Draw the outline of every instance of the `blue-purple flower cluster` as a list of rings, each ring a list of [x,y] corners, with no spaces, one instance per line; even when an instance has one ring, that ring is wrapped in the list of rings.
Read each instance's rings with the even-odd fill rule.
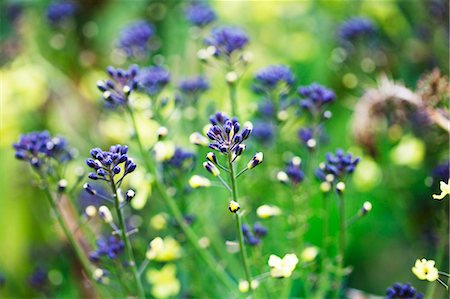
[[[48,275],[48,271],[43,268],[39,266],[33,270],[32,274],[31,274],[28,279],[29,286],[37,290],[42,290],[46,288],[49,282]]]
[[[311,128],[303,128],[299,130],[298,134],[299,138],[309,149],[313,149],[315,146],[316,140],[315,142],[314,135],[314,130]]]
[[[412,287],[412,285],[408,283],[404,284],[396,283],[393,286],[388,288],[386,292],[386,299],[421,299],[425,296],[421,293],[416,291],[414,287]]]
[[[53,3],[48,6],[47,9],[46,13],[46,17],[49,23],[54,26],[61,24],[64,21],[73,16],[76,12],[76,5],[72,2],[56,2],[58,3]]]
[[[127,26],[121,31],[120,36],[118,42],[118,47],[123,50],[128,57],[139,57],[144,56],[148,53],[149,49],[149,43],[150,39],[154,36],[154,27],[146,21],[140,20],[132,23]]]
[[[241,155],[246,148],[245,144],[241,143],[249,137],[252,132],[252,128],[246,127],[239,133],[241,127],[239,123],[236,118],[230,119],[223,114],[219,112],[209,118],[212,125],[208,131],[207,135],[212,142],[210,143],[209,148],[219,151],[224,154],[231,154],[233,153],[237,156]]]
[[[186,78],[182,80],[181,80],[178,86],[178,88],[184,95],[198,96],[203,93],[209,89],[209,85],[208,81],[205,77],[201,76],[196,76],[198,77]]]
[[[90,252],[89,259],[93,262],[98,262],[102,256],[108,257],[110,259],[114,259],[118,257],[124,250],[124,242],[120,239],[112,235],[107,238],[102,237],[97,240],[97,244],[98,248],[96,251]]]
[[[188,169],[192,169],[194,165],[195,154],[191,152],[183,150],[182,148],[177,147],[175,150],[174,154],[171,159],[170,159],[164,164],[168,166],[168,167],[182,171],[184,171]]]
[[[158,66],[154,66],[145,68],[140,71],[137,79],[139,88],[141,89],[151,96],[159,94],[170,81],[170,73],[164,67]]]
[[[215,13],[211,8],[211,7],[205,4],[201,3],[196,3],[191,5],[190,5],[186,8],[185,15],[188,22],[193,25],[199,27],[204,27],[216,20],[217,17]]]
[[[369,36],[375,33],[376,29],[374,24],[371,20],[364,18],[359,17],[355,17],[348,20],[342,24],[339,28],[338,34],[341,40],[350,42],[360,37]]]
[[[248,225],[244,224],[242,227],[242,233],[243,231],[244,239],[245,243],[251,246],[257,246],[260,242],[263,237],[267,235],[268,231],[268,229],[259,223],[258,222],[253,225],[252,229],[250,229]]]
[[[270,92],[274,90],[278,87],[283,84],[287,87],[287,92],[294,83],[294,76],[291,70],[287,66],[281,65],[272,65],[262,69],[258,72],[256,74],[254,78],[255,82],[253,89],[257,92]],[[286,93],[286,91],[282,91],[280,92]]]
[[[334,101],[336,97],[333,91],[322,86],[316,83],[314,83],[308,86],[302,86],[298,88],[298,92],[302,99],[300,102],[300,106],[304,109],[308,110],[313,116],[317,116],[321,113],[323,108],[328,104]]]
[[[273,140],[275,133],[275,128],[271,121],[260,121],[256,123],[255,124],[252,134],[253,138],[265,145],[269,145]]]
[[[286,174],[290,182],[294,185],[296,185],[300,183],[304,180],[304,173],[302,169],[301,168],[301,160],[297,157],[295,157],[288,163],[284,171]]]
[[[137,88],[137,84],[136,77],[139,71],[137,65],[131,65],[128,70],[116,69],[110,65],[107,69],[107,72],[111,79],[104,81],[98,81],[97,84],[98,89],[103,93],[103,98],[109,103],[113,105],[124,105],[128,104],[128,98],[132,91]]]
[[[88,175],[89,178],[93,180],[104,180],[108,182],[112,182],[115,176],[122,172],[122,176],[118,181],[122,181],[124,177],[128,174],[132,172],[136,169],[136,164],[127,156],[128,148],[126,145],[124,146],[118,144],[110,147],[109,151],[103,151],[99,148],[95,148],[90,151],[92,158],[88,158],[86,161],[87,165],[95,170],[95,172],[90,172]]]
[[[205,44],[215,47],[215,55],[221,56],[225,56],[229,57],[236,51],[241,50],[248,44],[249,40],[248,36],[242,29],[235,27],[228,26],[224,26],[213,29],[210,36],[205,40]]]
[[[329,153],[326,154],[326,162],[320,164],[320,167],[316,171],[316,175],[320,180],[325,181],[327,180],[327,175],[331,174],[333,177],[333,181],[339,180],[343,180],[346,175],[353,173],[360,159],[359,157],[354,158],[351,153],[344,154],[343,149],[338,149],[335,154]]]
[[[442,181],[446,182],[449,180],[450,176],[450,160],[448,160],[435,167],[432,172],[433,176],[436,180],[437,181]]]
[[[67,141],[61,137],[52,137],[48,131],[37,131],[22,135],[21,135],[18,142],[13,144],[13,148],[15,149],[15,156],[17,159],[29,162],[34,168],[40,168],[43,166],[50,167],[50,159],[59,163],[64,163],[73,159],[73,152],[69,149]]]

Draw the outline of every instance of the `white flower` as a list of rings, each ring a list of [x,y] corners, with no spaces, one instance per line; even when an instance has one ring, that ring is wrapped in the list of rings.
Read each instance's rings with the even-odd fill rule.
[[[272,277],[277,278],[283,278],[290,277],[296,266],[298,262],[298,257],[294,254],[286,254],[281,260],[281,258],[273,254],[269,256],[268,264],[271,268],[271,269],[270,273]]]

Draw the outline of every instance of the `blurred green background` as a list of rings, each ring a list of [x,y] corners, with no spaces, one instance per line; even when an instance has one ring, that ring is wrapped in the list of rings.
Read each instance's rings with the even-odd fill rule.
[[[290,66],[296,76],[297,86],[316,82],[333,89],[337,95],[337,101],[330,109],[334,116],[325,126],[330,141],[318,152],[318,160],[323,161],[325,152],[343,148],[361,156],[361,163],[348,189],[348,210],[356,212],[367,199],[373,203],[373,212],[351,228],[349,235],[348,264],[354,266],[348,285],[381,296],[395,281],[410,282],[424,292],[426,284],[418,281],[410,270],[416,258],[435,258],[438,250],[435,240],[439,234],[438,227],[448,220],[448,202],[433,201],[430,194],[438,192],[438,182],[429,179],[433,168],[448,159],[448,135],[438,130],[436,142],[428,143],[408,125],[397,134],[382,129],[377,143],[378,155],[372,158],[354,143],[350,128],[354,105],[367,87],[374,87],[382,73],[414,90],[416,83],[423,73],[438,67],[448,76],[448,3],[435,1],[218,1],[210,3],[219,16],[218,24],[232,24],[245,28],[251,39],[249,50],[253,59],[239,86],[238,94],[242,122],[252,117],[259,99],[251,90],[253,74],[263,66],[280,63]],[[2,2],[1,63],[1,90],[0,173],[0,272],[6,279],[6,285],[0,289],[0,297],[33,297],[39,294],[27,287],[28,278],[37,265],[44,265],[50,272],[50,288],[58,290],[58,298],[77,297],[77,280],[70,276],[71,262],[63,245],[55,240],[58,232],[48,212],[47,204],[35,186],[26,165],[15,160],[11,144],[17,140],[20,133],[46,129],[67,138],[80,154],[69,170],[69,180],[73,181],[75,166],[82,166],[90,148],[121,142],[131,128],[120,114],[106,111],[95,85],[97,80],[105,78],[104,69],[109,65],[126,67],[128,63],[113,49],[121,28],[136,19],[147,19],[156,26],[156,52],[151,60],[143,64],[162,63],[169,67],[173,84],[165,92],[170,95],[181,77],[197,73],[198,65],[196,55],[201,43],[192,41],[191,36],[197,34],[184,20],[185,1],[98,1],[82,0],[76,17],[63,28],[51,28],[45,18],[45,9],[50,1]],[[273,180],[274,172],[284,167],[279,160],[266,155],[266,161],[256,173],[242,180],[242,191],[256,207],[264,202],[284,206],[292,194],[284,187],[270,188],[266,182]],[[378,28],[374,44],[359,51],[350,59],[339,61],[339,43],[336,32],[338,25],[352,16],[361,16],[371,19]],[[199,217],[194,229],[207,235],[218,234],[230,238],[234,231],[219,229],[230,224],[223,207],[208,196],[208,189],[189,195],[190,209]],[[204,67],[212,87],[203,98],[204,110],[201,114],[207,124],[207,112],[212,103],[219,109],[228,110],[227,92],[222,70]],[[263,223],[270,229],[284,234],[269,233],[262,254],[287,252],[284,236],[290,229],[278,218]],[[311,244],[320,245],[321,235],[320,219],[316,214],[311,221],[307,239]],[[182,129],[174,127],[175,143],[193,149]],[[392,154],[403,141],[410,157],[404,164]],[[362,62],[364,57],[378,57],[380,62],[373,70],[364,69]],[[16,18],[10,18],[6,5],[19,5],[22,9]],[[141,242],[142,248],[155,234],[145,221],[142,231],[149,236]],[[291,142],[287,150],[297,154],[304,154],[299,143]],[[313,191],[312,205],[321,206],[319,192]],[[156,204],[147,201],[144,212],[146,218]],[[255,143],[248,151],[271,151]],[[442,260],[442,270],[448,271],[448,256]],[[281,136],[286,140],[297,139],[295,131],[290,131],[293,136]],[[217,215],[222,215],[216,228],[208,223],[217,223]],[[204,174],[200,166],[193,173]],[[144,135],[153,136],[150,128]],[[307,187],[317,190],[317,185]]]

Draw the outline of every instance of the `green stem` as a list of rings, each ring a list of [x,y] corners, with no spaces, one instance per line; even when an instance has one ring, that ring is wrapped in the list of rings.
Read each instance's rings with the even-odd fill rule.
[[[132,267],[131,268],[137,289],[138,298],[145,298],[145,294],[140,277],[138,272],[137,267],[134,256],[132,246],[131,248],[131,243],[127,234],[125,221],[121,209],[116,185],[111,175],[111,188],[114,194],[114,206],[119,222],[119,226],[127,257],[128,266]]]
[[[143,273],[147,267],[149,263],[149,260],[146,258],[142,263],[139,268],[138,270],[139,276],[142,276]]]
[[[343,277],[344,277],[344,261],[345,257],[346,237],[346,233],[345,210],[345,201],[343,197],[342,193],[338,193],[339,203],[339,248],[338,267],[339,275],[338,273],[339,281],[339,286],[337,291],[338,295],[338,297],[341,290]]]
[[[165,203],[168,207],[176,221],[185,235],[187,239],[196,252],[199,257],[207,264],[210,269],[221,282],[230,290],[235,290],[236,287],[229,277],[227,277],[222,268],[218,266],[217,262],[214,259],[209,252],[201,248],[198,242],[198,238],[194,231],[187,225],[180,211],[173,198],[168,195],[163,185],[156,179],[155,184],[156,190],[163,199]]]
[[[133,111],[131,107],[127,106],[127,110],[132,122],[133,128],[134,129],[138,147],[145,166],[148,171],[152,174],[156,173],[155,169],[148,159],[148,154],[145,150],[143,146],[143,144],[138,131],[138,128],[135,116]]]
[[[138,127],[132,109],[128,107],[128,112],[132,120],[132,124],[134,129],[140,153],[147,171],[154,177],[154,185],[157,192],[163,200],[188,240],[198,256],[201,258],[214,274],[223,284],[227,288],[232,292],[236,294],[236,285],[227,275],[221,267],[219,267],[217,262],[209,252],[201,248],[198,241],[199,239],[193,230],[185,223],[183,216],[174,199],[170,196],[168,194],[162,183],[158,177],[154,166],[148,158],[148,154],[143,147],[140,136],[138,132]]]
[[[254,291],[252,287],[252,281],[248,261],[247,253],[245,248],[244,239],[242,228],[241,216],[239,212],[236,212],[235,215],[239,246],[241,258],[245,274],[246,279],[248,283],[250,293],[251,293],[253,298],[255,298]],[[230,171],[230,179],[231,183],[232,195],[234,201],[238,202],[237,191],[237,187],[234,168],[232,161],[231,152],[228,155],[228,164]]]
[[[437,265],[441,264],[445,256],[446,249],[448,244],[448,234],[447,225],[445,221],[443,221],[440,225],[441,235],[444,237],[440,240],[440,244],[438,244],[438,248],[436,254],[436,258],[435,258]],[[425,298],[434,298],[435,288],[436,290],[436,284],[430,283],[427,288],[425,294]],[[444,210],[443,210],[440,218],[442,219],[446,219],[446,218]],[[438,272],[440,275],[444,275],[445,272]],[[449,277],[449,281],[450,283],[450,278],[449,274],[445,274]]]
[[[329,212],[328,193],[325,193],[323,197],[323,232],[322,239],[323,255],[324,261],[327,254],[328,242],[329,222]]]
[[[49,201],[52,210],[67,239],[72,247],[75,251],[78,257],[78,258],[87,274],[91,279],[92,270],[91,265],[79,243],[76,241],[72,233],[66,224],[60,213],[58,209],[51,193],[47,186],[45,186],[44,191]]]

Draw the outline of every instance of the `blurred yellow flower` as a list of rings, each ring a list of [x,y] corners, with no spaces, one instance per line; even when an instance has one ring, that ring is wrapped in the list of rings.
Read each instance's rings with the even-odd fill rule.
[[[159,141],[161,142],[157,142],[154,146],[155,157],[158,162],[161,162],[170,160],[173,156],[175,152],[175,146],[172,142],[166,141]]]
[[[446,183],[443,181],[440,182],[440,186],[441,192],[439,195],[435,194],[432,195],[433,199],[440,200],[442,200],[445,196],[450,194],[450,180],[449,178],[448,183]]]
[[[131,202],[132,207],[137,210],[143,209],[148,199],[152,192],[152,184],[150,183],[150,179],[144,170],[138,168],[129,179],[130,184],[135,190],[139,190]]]
[[[153,229],[157,230],[161,230],[167,227],[167,221],[163,214],[157,214],[150,219],[150,224]]]
[[[258,217],[264,219],[269,218],[275,216],[277,216],[281,214],[281,209],[275,206],[269,205],[263,205],[259,207],[258,207],[256,211]]]
[[[238,287],[240,292],[245,293],[247,293],[249,290],[249,285],[248,281],[244,280],[240,280],[239,283]],[[252,280],[251,283],[252,289],[255,290],[259,285],[259,281],[255,280]]]
[[[151,293],[154,297],[159,298],[167,298],[175,296],[179,293],[181,287],[179,281],[176,277],[176,266],[172,264],[168,264],[159,270],[152,269],[146,272],[147,279],[152,285]]]
[[[391,150],[390,154],[390,158],[395,164],[400,165],[407,166],[413,168],[417,168],[422,162],[424,158],[425,154],[425,145],[423,141],[414,137],[410,135],[405,135],[401,140],[399,144]]]
[[[302,252],[300,256],[300,259],[304,262],[310,262],[314,261],[318,254],[319,250],[316,246],[307,246]]]
[[[421,280],[435,281],[439,278],[438,269],[433,265],[435,265],[435,261],[434,260],[430,260],[422,259],[421,260],[417,259],[415,263],[415,266],[412,268],[412,272]]]
[[[163,239],[159,237],[157,237],[150,242],[149,248],[146,254],[146,258],[150,260],[155,260],[161,262],[169,262],[174,260],[180,257],[181,252],[181,248],[179,244],[176,240],[171,237],[167,237]]]
[[[206,188],[211,186],[211,184],[210,180],[202,176],[197,175],[193,175],[189,180],[189,184],[193,189],[202,188]]]
[[[270,273],[272,277],[277,278],[283,278],[290,277],[296,266],[298,262],[298,257],[294,254],[286,254],[281,260],[281,258],[273,254],[269,256],[268,264],[271,268],[271,269]]]

